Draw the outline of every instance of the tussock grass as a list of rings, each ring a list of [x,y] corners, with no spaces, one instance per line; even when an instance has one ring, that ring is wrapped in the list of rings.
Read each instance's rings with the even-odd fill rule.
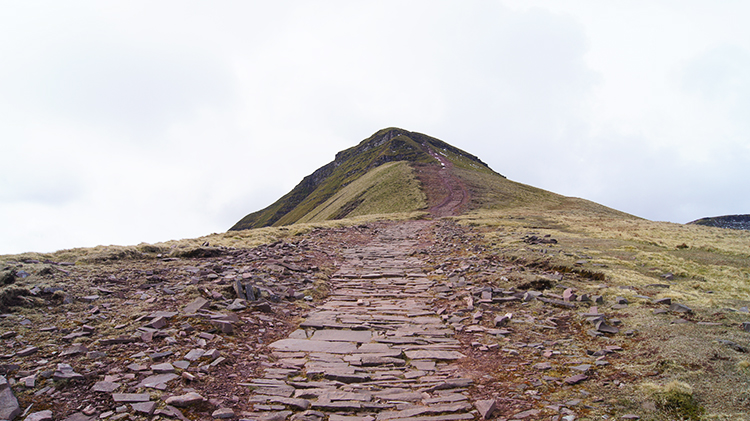
[[[704,408],[697,402],[693,395],[693,388],[688,384],[684,382],[674,380],[665,385],[660,385],[653,383],[645,383],[641,386],[648,396],[655,401],[657,408],[667,415],[671,419],[700,420],[705,411]]]

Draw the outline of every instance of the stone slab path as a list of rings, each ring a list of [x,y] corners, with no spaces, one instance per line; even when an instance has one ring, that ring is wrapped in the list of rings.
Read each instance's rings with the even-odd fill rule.
[[[459,377],[451,362],[463,357],[452,331],[430,308],[432,282],[424,272],[424,263],[411,255],[417,244],[417,234],[431,222],[418,221],[389,225],[381,230],[367,246],[345,251],[345,261],[332,279],[333,290],[328,300],[314,311],[289,337],[270,344],[276,363],[265,370],[264,377],[250,380],[245,384],[253,389],[252,402],[260,420],[355,421],[359,420],[444,421],[475,419],[477,413],[465,392],[472,380]]]

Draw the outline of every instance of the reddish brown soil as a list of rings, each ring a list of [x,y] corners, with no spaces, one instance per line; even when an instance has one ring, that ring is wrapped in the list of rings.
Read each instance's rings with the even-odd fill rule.
[[[422,184],[423,190],[427,196],[428,204],[428,210],[433,217],[455,216],[466,210],[468,206],[470,198],[470,194],[463,181],[454,174],[453,169],[453,164],[443,156],[436,152],[428,146],[424,145],[427,149],[428,153],[441,163],[440,165],[432,164],[421,164],[416,167],[418,178]]]

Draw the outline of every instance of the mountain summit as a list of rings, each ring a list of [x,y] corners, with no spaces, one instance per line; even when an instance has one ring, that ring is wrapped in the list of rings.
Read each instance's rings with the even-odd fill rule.
[[[585,202],[587,207],[605,208],[590,202],[569,198],[508,180],[475,156],[436,138],[398,128],[386,128],[377,132],[357,145],[336,154],[335,159],[306,177],[288,193],[266,208],[247,215],[231,227],[230,231],[292,224],[300,222],[314,222],[366,215],[421,211],[427,211],[434,216],[456,215],[472,209],[527,206],[546,207],[568,205],[573,201],[578,205]]]
[[[340,218],[377,213],[405,212],[427,209],[444,201],[443,208],[458,200],[450,210],[455,212],[459,206],[468,201],[468,194],[450,173],[450,169],[457,165],[466,166],[502,177],[494,172],[477,157],[442,141],[426,135],[397,128],[388,128],[379,131],[353,147],[337,153],[334,160],[306,177],[291,191],[266,208],[248,215],[235,224],[230,230],[237,230]],[[452,188],[464,195],[460,200],[451,197]],[[444,177],[437,176],[441,171],[445,173]]]

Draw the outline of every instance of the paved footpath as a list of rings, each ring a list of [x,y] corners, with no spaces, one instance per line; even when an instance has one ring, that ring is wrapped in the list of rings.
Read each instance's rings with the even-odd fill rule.
[[[464,356],[459,351],[459,342],[452,337],[453,332],[430,308],[432,282],[424,272],[424,263],[411,255],[417,244],[416,235],[430,222],[418,221],[385,226],[367,246],[344,251],[345,260],[332,279],[333,290],[328,300],[314,311],[289,337],[270,344],[277,362],[274,367],[266,369],[264,377],[250,380],[247,384],[253,388],[252,402],[260,420],[281,421],[290,418],[295,421],[356,421],[360,420],[445,421],[474,419],[476,414],[465,390],[472,381],[458,377],[451,363]]]

